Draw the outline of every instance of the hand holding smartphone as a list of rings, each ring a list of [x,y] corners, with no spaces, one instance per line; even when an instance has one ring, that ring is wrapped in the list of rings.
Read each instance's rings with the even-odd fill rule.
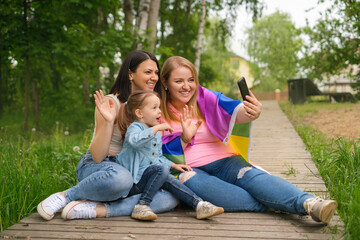
[[[246,82],[244,77],[241,77],[241,78],[237,83],[241,94],[243,99],[243,101],[247,101],[246,98],[247,95],[251,96],[250,95],[249,90]]]

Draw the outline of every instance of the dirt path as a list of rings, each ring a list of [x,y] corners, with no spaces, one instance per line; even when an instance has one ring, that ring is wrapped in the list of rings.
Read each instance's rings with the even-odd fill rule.
[[[347,108],[332,110],[321,110],[315,114],[310,114],[304,118],[304,123],[308,124],[314,128],[319,130],[328,136],[333,138],[342,137],[353,138],[360,139],[360,104],[356,104],[352,106]]]

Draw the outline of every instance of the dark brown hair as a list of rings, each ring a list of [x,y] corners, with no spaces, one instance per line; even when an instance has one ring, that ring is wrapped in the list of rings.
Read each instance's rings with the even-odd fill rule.
[[[129,78],[129,70],[134,73],[136,72],[139,65],[146,60],[151,59],[156,63],[158,70],[158,79],[160,79],[160,69],[158,61],[155,56],[151,53],[146,51],[140,50],[134,50],[127,55],[124,60],[122,64],[115,82],[111,88],[109,93],[114,95],[118,94],[118,99],[122,102],[126,102],[131,92],[131,84]],[[154,91],[160,92],[160,81],[158,81],[155,86]]]

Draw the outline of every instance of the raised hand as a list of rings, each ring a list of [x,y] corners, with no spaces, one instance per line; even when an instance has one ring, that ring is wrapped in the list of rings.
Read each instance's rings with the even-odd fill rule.
[[[115,107],[113,102],[109,98],[105,98],[104,94],[103,93],[101,89],[94,94],[95,102],[97,108],[103,117],[107,122],[114,122],[117,114],[117,110]]]
[[[193,106],[192,106],[189,108],[186,104],[183,110],[183,114],[180,115],[180,120],[182,127],[183,131],[181,135],[181,140],[186,144],[191,142],[191,140],[196,133],[202,122],[202,120],[198,120],[195,124],[191,122],[193,121],[192,120]]]

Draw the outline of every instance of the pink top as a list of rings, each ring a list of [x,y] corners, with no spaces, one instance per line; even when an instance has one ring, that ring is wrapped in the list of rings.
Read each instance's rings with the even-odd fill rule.
[[[231,156],[237,154],[224,144],[214,135],[211,132],[208,128],[205,122],[203,122],[194,137],[194,145],[188,145],[184,150],[186,164],[192,167],[199,167],[213,162],[220,159]],[[182,132],[181,122],[166,121],[174,130],[174,132]],[[170,104],[167,106],[178,116],[181,114]],[[164,135],[170,134],[168,131],[164,131]],[[197,119],[193,119],[193,123],[196,123]]]

